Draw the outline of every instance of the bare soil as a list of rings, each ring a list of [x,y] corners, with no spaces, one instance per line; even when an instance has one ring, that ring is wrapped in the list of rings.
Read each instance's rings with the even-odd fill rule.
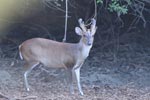
[[[74,83],[75,89],[75,94],[70,94],[68,86],[66,81],[66,77],[65,70],[61,69],[51,69],[44,67],[39,66],[33,70],[29,76],[28,80],[31,87],[31,92],[26,92],[25,90],[23,76],[23,69],[24,71],[23,64],[25,63],[18,58],[14,60],[14,58],[10,58],[6,57],[1,53],[0,64],[0,100],[150,100],[150,68],[149,61],[150,63],[150,58],[148,50],[144,52],[134,51],[136,52],[131,52],[122,47],[122,51],[120,51],[115,60],[112,52],[99,52],[93,49],[92,48],[91,54],[81,69],[81,81],[83,89],[84,97],[79,94],[75,81]]]

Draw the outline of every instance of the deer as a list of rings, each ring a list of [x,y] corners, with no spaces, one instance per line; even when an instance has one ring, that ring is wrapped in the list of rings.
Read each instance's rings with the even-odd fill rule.
[[[81,37],[78,43],[72,43],[58,42],[53,40],[41,38],[35,38],[29,39],[25,41],[20,45],[19,46],[19,54],[21,59],[25,61],[25,66],[24,64],[25,69],[24,74],[24,78],[25,86],[27,91],[31,91],[30,90],[27,78],[29,73],[33,70],[32,69],[41,64],[48,67],[53,68],[62,68],[67,69],[69,84],[71,94],[74,94],[73,79],[74,74],[76,76],[75,78],[77,83],[78,89],[80,94],[83,95],[83,93],[80,82],[80,70],[85,60],[89,55],[89,53],[93,45],[94,40],[94,36],[96,32],[97,27],[96,25],[96,21],[93,17],[93,19],[91,19],[91,24],[89,28],[85,25],[83,20],[80,17],[78,21],[80,27],[75,27],[75,33]]]

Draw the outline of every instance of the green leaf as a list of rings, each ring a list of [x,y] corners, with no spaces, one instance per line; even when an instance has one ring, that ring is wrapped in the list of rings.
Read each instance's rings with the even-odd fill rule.
[[[102,4],[103,4],[103,0],[96,0],[97,4],[101,3]]]

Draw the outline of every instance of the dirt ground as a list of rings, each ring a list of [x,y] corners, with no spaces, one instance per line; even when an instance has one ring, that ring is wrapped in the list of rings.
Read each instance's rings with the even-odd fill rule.
[[[76,83],[74,84],[75,88],[75,94],[73,95],[69,94],[69,89],[66,81],[66,77],[65,70],[61,69],[51,69],[44,67],[39,66],[33,70],[29,76],[28,80],[31,87],[31,91],[26,93],[23,81],[23,69],[23,63],[25,63],[18,58],[14,60],[13,58],[6,57],[1,54],[0,63],[0,100],[150,100],[150,58],[148,50],[144,52],[137,51],[133,52],[122,47],[122,50],[120,50],[116,60],[114,61],[112,52],[99,52],[92,49],[91,54],[81,69],[81,81],[83,89],[84,96],[80,96],[77,88]]]

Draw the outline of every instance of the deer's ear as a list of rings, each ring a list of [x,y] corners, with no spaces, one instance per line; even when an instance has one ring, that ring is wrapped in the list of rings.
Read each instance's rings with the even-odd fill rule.
[[[76,34],[81,36],[82,35],[82,31],[79,27],[75,27],[75,30]]]

